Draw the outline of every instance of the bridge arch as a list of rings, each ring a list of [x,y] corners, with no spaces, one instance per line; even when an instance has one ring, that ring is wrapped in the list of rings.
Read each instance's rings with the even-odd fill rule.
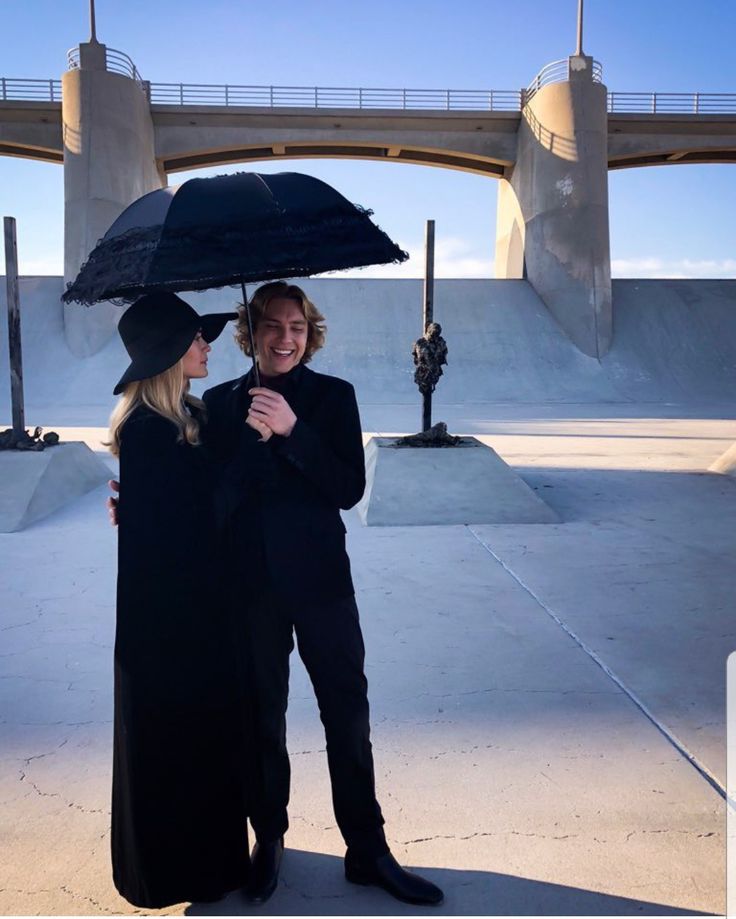
[[[429,166],[463,171],[501,179],[512,162],[434,147],[382,144],[362,142],[325,141],[318,139],[284,143],[236,145],[212,149],[195,150],[160,157],[159,161],[166,174],[197,168],[260,161],[319,159],[345,159],[377,161]]]
[[[706,278],[736,278],[736,260],[733,255],[732,236],[728,231],[736,203],[736,189],[732,181],[727,180],[728,165],[692,163],[685,180],[680,170],[633,168],[611,172],[609,176],[609,218],[612,254],[612,273],[614,277],[659,279]],[[630,232],[635,225],[636,235]]]

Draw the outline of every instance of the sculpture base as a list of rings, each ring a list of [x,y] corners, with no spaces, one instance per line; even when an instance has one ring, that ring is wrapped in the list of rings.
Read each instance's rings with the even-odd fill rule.
[[[709,466],[709,471],[731,476],[736,477],[736,442]]]
[[[362,522],[369,526],[544,523],[559,523],[559,517],[492,449],[473,437],[461,437],[458,446],[446,448],[421,448],[399,447],[395,438],[373,437],[365,447],[367,487],[358,509]]]
[[[112,476],[110,469],[85,443],[72,442],[49,447],[41,452],[32,452],[11,450],[0,453],[0,532],[6,533],[19,531],[57,510],[66,504],[107,482]]]

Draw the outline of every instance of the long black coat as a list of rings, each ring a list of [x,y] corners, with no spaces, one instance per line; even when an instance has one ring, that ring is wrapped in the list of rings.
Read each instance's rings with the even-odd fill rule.
[[[226,605],[222,596],[221,552],[217,538],[212,467],[203,448],[177,442],[176,426],[153,411],[141,406],[128,418],[121,432],[117,620],[115,650],[115,684],[112,837],[113,878],[118,891],[135,906],[158,908],[182,901],[215,899],[244,883],[248,868],[244,757],[245,747],[243,704]]]
[[[251,373],[206,391],[203,397],[208,413],[206,440],[211,451],[225,464],[240,452],[241,479],[230,475],[228,503],[235,550],[249,560],[249,584],[252,591],[260,568],[270,587],[295,601],[308,597],[311,603],[347,597],[354,593],[340,509],[349,509],[361,499],[365,488],[365,469],[360,420],[354,389],[346,380],[314,372],[300,364],[283,379],[280,389],[298,418],[290,437],[272,436],[265,444],[257,443],[257,434],[244,423],[250,404]]]

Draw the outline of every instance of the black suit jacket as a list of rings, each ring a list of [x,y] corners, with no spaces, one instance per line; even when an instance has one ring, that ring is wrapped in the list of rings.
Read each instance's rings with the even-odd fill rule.
[[[339,511],[355,506],[365,490],[365,467],[359,414],[353,386],[344,380],[314,372],[301,364],[286,377],[284,395],[298,418],[290,437],[273,436],[262,444],[256,432],[244,423],[251,400],[246,391],[251,387],[250,374],[215,387],[203,394],[209,417],[203,433],[211,452],[222,465],[232,546],[244,564],[237,566],[248,584],[265,584],[288,597],[309,602],[351,596],[354,591],[345,544],[345,529]]]

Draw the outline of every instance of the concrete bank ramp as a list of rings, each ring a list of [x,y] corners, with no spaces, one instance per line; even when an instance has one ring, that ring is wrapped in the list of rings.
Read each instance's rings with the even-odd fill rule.
[[[736,392],[736,280],[614,280],[614,344],[602,361],[583,355],[570,343],[528,283],[522,280],[441,280],[436,283],[435,312],[449,346],[449,364],[436,392],[436,403],[497,402],[645,402],[730,401]],[[313,360],[313,368],[351,379],[363,404],[417,403],[410,348],[421,330],[422,284],[420,280],[326,279],[303,281],[303,285],[328,319],[327,348]],[[64,340],[60,278],[22,278],[20,288],[26,400],[30,410],[53,408],[53,417],[37,423],[103,424],[114,401],[110,391],[129,361],[117,338],[93,357],[78,359],[70,353]],[[214,345],[207,386],[241,374],[248,365],[226,331]],[[5,284],[0,280],[0,413],[10,418],[9,400]],[[234,289],[192,294],[187,298],[202,312],[231,309],[238,298]],[[197,382],[195,393],[206,387]]]
[[[722,474],[736,477],[736,443],[734,443],[709,467],[709,471]]]

